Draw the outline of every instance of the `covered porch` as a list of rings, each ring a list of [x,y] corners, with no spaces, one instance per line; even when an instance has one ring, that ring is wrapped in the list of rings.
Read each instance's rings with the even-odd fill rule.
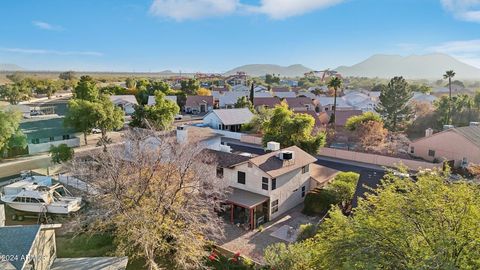
[[[241,226],[248,230],[252,230],[269,220],[269,197],[244,190],[233,188],[233,192],[228,197],[226,201],[225,214],[229,215],[229,221],[233,224],[235,224],[240,227]]]

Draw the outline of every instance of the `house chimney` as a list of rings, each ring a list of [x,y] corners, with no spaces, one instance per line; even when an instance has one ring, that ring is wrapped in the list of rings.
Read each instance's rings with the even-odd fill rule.
[[[267,152],[272,152],[280,150],[280,143],[272,141],[271,141],[267,143]]]
[[[179,125],[181,126],[177,126],[176,131],[176,135],[177,143],[182,144],[187,143],[188,139],[188,135],[187,126],[183,125]]]
[[[454,126],[452,125],[443,125],[443,130],[446,130],[454,128]]]
[[[433,129],[431,128],[429,128],[425,130],[425,137],[429,137],[429,136],[433,135]]]
[[[473,127],[471,126],[478,126],[476,127],[480,126],[480,122],[471,122],[470,121],[469,126]]]

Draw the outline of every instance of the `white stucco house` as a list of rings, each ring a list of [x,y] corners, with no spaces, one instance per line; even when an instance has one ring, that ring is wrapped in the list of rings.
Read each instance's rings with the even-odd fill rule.
[[[238,132],[241,131],[242,125],[249,123],[252,119],[254,115],[248,108],[236,108],[234,109],[220,109],[214,110],[207,114],[203,118],[203,123],[214,129],[222,130],[226,130],[234,132]]]
[[[113,104],[119,107],[123,110],[126,115],[130,115],[134,113],[135,109],[135,105],[139,105],[134,95],[113,95],[109,97]]]

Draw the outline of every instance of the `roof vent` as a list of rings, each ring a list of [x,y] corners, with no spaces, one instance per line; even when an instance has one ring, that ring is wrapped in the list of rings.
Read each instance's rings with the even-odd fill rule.
[[[278,156],[279,158],[280,159],[284,161],[290,161],[294,159],[294,153],[291,151],[284,151],[280,152]]]
[[[425,130],[425,137],[429,137],[429,136],[433,135],[433,129],[431,128],[429,128]]]
[[[443,125],[443,130],[446,130],[454,128],[454,125]]]

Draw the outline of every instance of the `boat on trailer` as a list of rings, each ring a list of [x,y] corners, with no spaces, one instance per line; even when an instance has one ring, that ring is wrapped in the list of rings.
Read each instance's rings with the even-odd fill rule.
[[[50,186],[39,185],[30,181],[25,181],[23,184],[15,183],[15,189],[9,189],[8,185],[4,189],[5,194],[0,197],[0,200],[13,209],[24,212],[38,213],[63,214],[68,214],[76,212],[82,207],[82,198],[72,196],[70,192],[61,184],[57,184]],[[12,192],[15,190],[19,192]]]

